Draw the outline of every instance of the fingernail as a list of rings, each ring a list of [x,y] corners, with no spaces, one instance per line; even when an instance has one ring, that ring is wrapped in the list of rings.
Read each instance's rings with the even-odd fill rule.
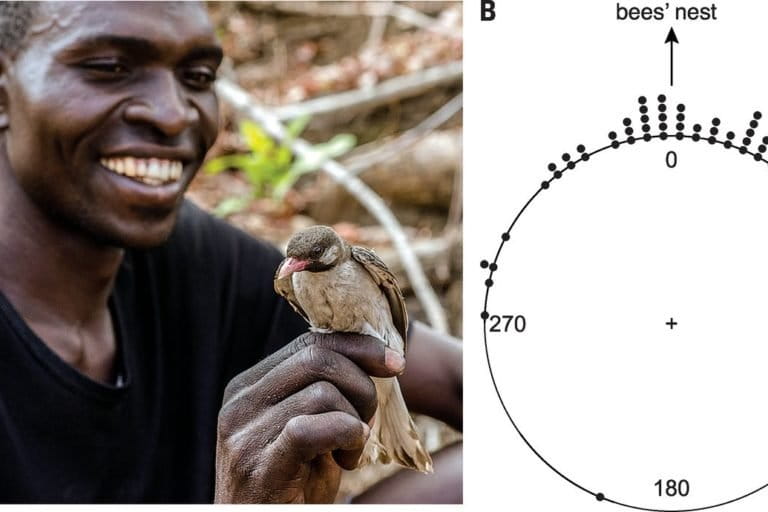
[[[399,374],[405,369],[405,361],[404,357],[395,351],[391,349],[387,348],[385,351],[385,366],[391,370]]]

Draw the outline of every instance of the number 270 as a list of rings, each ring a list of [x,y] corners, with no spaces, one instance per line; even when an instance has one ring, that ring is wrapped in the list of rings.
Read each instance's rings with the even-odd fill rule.
[[[509,332],[511,326],[516,332],[520,333],[524,332],[526,328],[526,320],[524,316],[520,315],[493,315],[489,318],[492,323],[490,330],[492,332]],[[501,326],[503,320],[503,329]]]

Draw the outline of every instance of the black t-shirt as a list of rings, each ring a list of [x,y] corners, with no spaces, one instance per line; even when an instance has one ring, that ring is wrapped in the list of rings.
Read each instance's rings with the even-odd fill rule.
[[[143,251],[126,251],[109,303],[118,344],[118,362],[123,383],[112,386],[93,381],[65,363],[33,333],[7,299],[0,292],[0,502],[82,503],[87,502],[165,503],[210,502],[213,497],[216,425],[224,388],[231,378],[305,331],[307,326],[273,290],[272,277],[282,256],[274,247],[246,235],[185,202],[173,234],[162,247]]]

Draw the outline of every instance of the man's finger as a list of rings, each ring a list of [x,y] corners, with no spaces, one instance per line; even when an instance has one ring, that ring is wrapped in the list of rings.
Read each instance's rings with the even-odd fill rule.
[[[303,335],[251,368],[236,376],[228,385],[224,397],[224,403],[228,402],[241,391],[257,382],[283,362],[309,346],[315,346],[331,350],[343,355],[356,364],[365,372],[370,375],[380,377],[389,377],[400,374],[404,369],[405,361],[397,352],[386,348],[380,340],[366,335],[350,333],[336,333],[324,334],[308,332]]]
[[[332,383],[349,401],[358,413],[361,419],[367,422],[376,410],[376,389],[370,377],[353,362],[336,352],[317,346],[309,346],[290,358],[274,369],[252,387],[269,390],[274,401],[282,400],[315,382],[324,381]]]
[[[286,457],[294,457],[294,463],[305,463],[311,461],[319,455],[332,452],[336,450],[360,450],[364,445],[370,432],[369,426],[353,416],[343,412],[334,411],[315,415],[306,415],[294,417],[287,423],[279,436],[274,443],[274,449]]]
[[[340,467],[346,470],[352,470],[356,469],[363,451],[363,448],[352,450],[337,450],[333,452],[333,458]]]
[[[275,440],[294,417],[313,416],[329,412],[341,412],[359,420],[358,412],[334,385],[326,381],[318,381],[289,396],[284,400],[263,414],[255,414],[250,409],[248,400],[231,401],[225,408],[225,414],[220,418],[219,431],[224,434],[230,447],[238,452],[243,461],[239,465],[246,464],[256,458],[256,454],[268,444],[270,439]]]

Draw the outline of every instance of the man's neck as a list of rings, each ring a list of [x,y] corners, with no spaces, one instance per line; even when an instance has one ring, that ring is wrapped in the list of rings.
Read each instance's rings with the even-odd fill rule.
[[[123,255],[123,249],[102,245],[55,222],[33,204],[6,169],[0,169],[0,288],[29,326],[45,343],[65,361],[85,374],[97,380],[110,381],[113,377],[116,342],[112,323],[107,304]]]
[[[89,323],[97,313],[104,310],[118,269],[123,257],[122,249],[97,244],[57,224],[36,208],[26,196],[19,198],[20,191],[15,183],[10,186],[0,177],[2,188],[0,192],[0,288],[28,321],[62,321],[75,325],[83,325]]]

